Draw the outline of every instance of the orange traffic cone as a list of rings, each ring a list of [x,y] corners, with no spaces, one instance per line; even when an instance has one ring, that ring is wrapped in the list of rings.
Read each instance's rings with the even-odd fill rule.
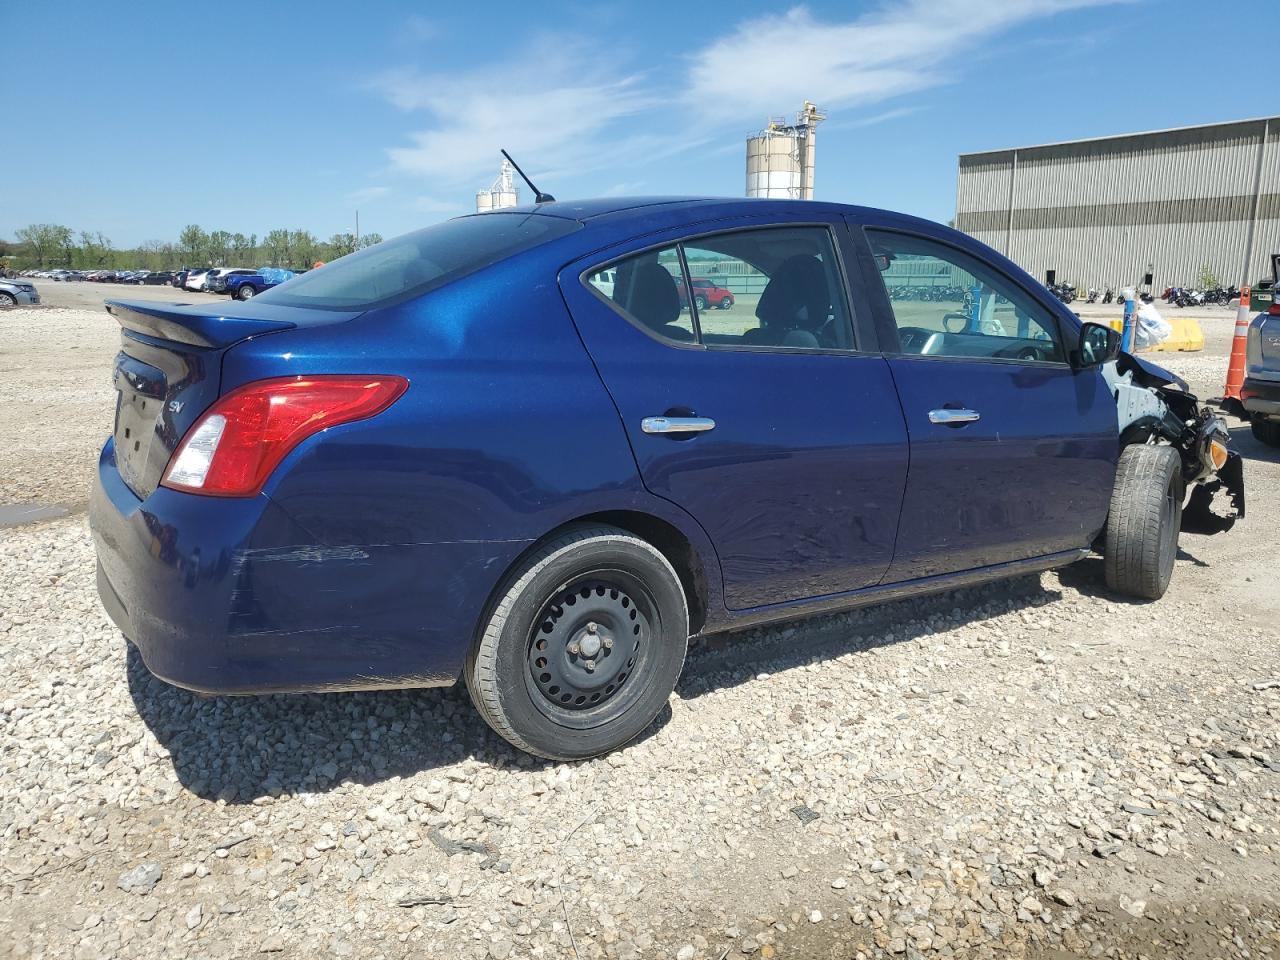
[[[1245,374],[1247,338],[1250,324],[1250,308],[1251,288],[1246,284],[1241,289],[1224,395],[1224,399],[1239,401]]]

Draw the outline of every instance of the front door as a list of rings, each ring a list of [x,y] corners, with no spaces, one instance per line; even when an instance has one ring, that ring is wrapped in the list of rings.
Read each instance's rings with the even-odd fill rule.
[[[563,271],[559,280],[577,326],[615,402],[648,491],[678,504],[706,530],[720,557],[727,607],[737,610],[841,592],[880,582],[891,561],[907,465],[907,436],[887,363],[881,355],[858,352],[835,231],[843,225],[743,229],[639,250],[608,262],[579,263]],[[704,307],[679,292],[690,276],[711,279],[724,294]]]
[[[892,318],[881,340],[897,337],[897,349],[886,347],[910,437],[911,460],[895,556],[886,582],[910,580],[1087,547],[1106,521],[1118,450],[1115,404],[1097,368],[1077,371],[1068,365],[1062,318],[1024,286],[975,254],[926,233],[868,229],[865,233],[884,283],[875,307]]]

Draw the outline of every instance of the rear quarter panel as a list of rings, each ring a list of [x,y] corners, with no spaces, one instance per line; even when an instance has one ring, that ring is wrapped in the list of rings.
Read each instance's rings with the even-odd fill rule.
[[[409,379],[410,388],[391,408],[374,418],[325,431],[302,444],[276,470],[263,492],[323,546],[356,548],[368,558],[361,575],[347,579],[342,604],[373,611],[386,631],[413,633],[435,649],[431,671],[457,673],[486,602],[508,568],[541,537],[568,521],[595,512],[634,510],[659,516],[683,531],[705,563],[715,563],[710,545],[689,518],[644,490],[616,411],[576,333],[554,281],[554,268],[528,256],[487,269],[416,300],[331,326],[257,338],[230,350],[224,362],[224,390],[263,377],[311,373],[396,373]],[[302,586],[276,585],[305,605]],[[719,607],[718,591],[709,600]]]

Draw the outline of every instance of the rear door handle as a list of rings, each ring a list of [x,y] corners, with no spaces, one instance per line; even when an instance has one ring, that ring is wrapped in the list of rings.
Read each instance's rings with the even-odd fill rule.
[[[958,409],[944,408],[930,411],[928,415],[930,423],[944,425],[960,425],[978,421],[981,417],[977,411],[966,409]]]
[[[671,434],[698,433],[712,430],[716,425],[713,419],[701,417],[674,417],[658,416],[644,418],[641,422],[641,430],[648,434]]]

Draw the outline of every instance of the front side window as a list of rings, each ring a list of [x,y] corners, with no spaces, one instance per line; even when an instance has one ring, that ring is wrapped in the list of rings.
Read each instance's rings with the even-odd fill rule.
[[[885,231],[866,231],[894,314],[902,354],[912,355],[1061,363],[1065,361],[1056,322],[1048,310],[1015,284],[975,258],[945,244],[920,237]]]
[[[626,258],[587,275],[586,282],[628,318],[656,336],[676,342],[697,342],[710,347],[754,347],[776,349],[853,349],[850,311],[830,232],[821,226],[748,230],[705,237]]]

